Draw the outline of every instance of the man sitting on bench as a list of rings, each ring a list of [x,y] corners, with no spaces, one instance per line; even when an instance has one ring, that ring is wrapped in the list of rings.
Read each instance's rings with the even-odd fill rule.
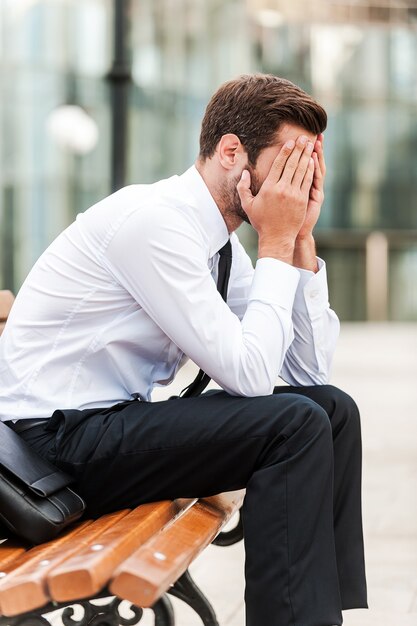
[[[361,511],[361,447],[359,414],[351,397],[326,383],[339,329],[337,317],[329,307],[325,263],[316,257],[313,230],[322,206],[325,169],[322,133],[326,125],[326,112],[309,95],[288,81],[269,75],[248,75],[226,83],[212,96],[203,119],[198,160],[186,173],[149,185],[129,185],[90,208],[57,238],[36,263],[19,292],[0,343],[0,416],[41,454],[76,478],[76,487],[93,516],[155,500],[205,496],[246,487],[243,515],[246,556],[246,626],[330,626],[342,624],[341,609],[366,607]],[[150,403],[152,387],[169,383],[188,356],[203,370],[183,398]],[[254,270],[234,231],[243,221],[249,221],[258,234],[258,259]],[[223,390],[200,395],[210,376]],[[278,375],[290,385],[275,388]]]

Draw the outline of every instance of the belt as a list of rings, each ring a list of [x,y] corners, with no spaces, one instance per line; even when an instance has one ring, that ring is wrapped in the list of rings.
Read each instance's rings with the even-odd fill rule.
[[[41,418],[39,419],[20,419],[15,422],[11,420],[5,421],[4,423],[13,430],[17,433],[21,433],[33,427],[40,425],[45,424],[48,418]]]

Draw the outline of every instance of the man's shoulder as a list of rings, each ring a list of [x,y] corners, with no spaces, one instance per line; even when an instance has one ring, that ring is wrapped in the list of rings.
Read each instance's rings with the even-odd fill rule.
[[[181,246],[193,241],[204,249],[208,246],[208,236],[201,219],[201,215],[192,196],[184,186],[179,175],[150,184],[134,184],[125,187],[93,206],[78,217],[79,229],[86,234],[96,237],[99,232],[103,251],[111,242],[113,247],[133,245],[133,240],[144,249],[152,241],[158,246],[173,245],[180,242]]]

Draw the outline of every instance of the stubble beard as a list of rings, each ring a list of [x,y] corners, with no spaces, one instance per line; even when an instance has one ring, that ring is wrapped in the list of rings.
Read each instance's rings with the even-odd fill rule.
[[[235,179],[230,179],[224,182],[221,191],[222,202],[226,213],[231,216],[236,217],[250,225],[249,217],[242,207],[241,201],[237,189],[237,185],[240,181],[241,175],[234,178]],[[253,167],[248,165],[244,168],[249,171],[251,178],[251,182],[250,189],[253,196],[257,195],[261,187],[261,183]]]

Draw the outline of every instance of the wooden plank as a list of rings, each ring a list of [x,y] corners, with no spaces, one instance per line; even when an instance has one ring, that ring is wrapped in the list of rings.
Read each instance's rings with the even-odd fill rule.
[[[200,500],[188,509],[177,519],[168,525],[157,535],[153,537],[122,564],[116,571],[110,589],[112,593],[141,607],[151,607],[171,585],[182,575],[189,565],[198,555],[217,535],[230,518],[239,507],[244,497],[244,492],[240,491]]]
[[[111,578],[116,567],[141,545],[173,519],[187,509],[196,500],[181,500],[181,502],[173,501],[163,501],[139,506],[128,515],[108,529],[98,537],[97,542],[91,542],[69,559],[67,559],[49,573],[47,580],[50,597],[54,600],[63,602],[79,598],[91,597],[102,589]]]
[[[41,607],[49,601],[49,597],[46,582],[46,577],[52,569],[64,560],[81,549],[87,544],[91,544],[98,535],[125,516],[129,512],[126,510],[104,516],[93,522],[84,522],[71,531],[48,543],[39,545],[18,558],[9,572],[7,567],[3,570],[7,575],[0,580],[0,611],[3,615],[12,616]]]
[[[10,291],[6,290],[0,290],[0,321],[4,322],[7,318],[9,314],[11,308],[14,301],[14,296]]]
[[[24,543],[19,541],[18,539],[13,539],[7,538],[0,540],[0,572],[2,572],[5,567],[26,551],[27,547],[25,547]]]
[[[231,492],[227,492],[213,496],[201,499],[200,501],[204,502],[218,510],[223,511],[229,520],[236,511],[242,506],[246,492],[245,488]]]
[[[6,602],[5,608],[3,608],[3,603],[1,600],[2,593],[7,594],[7,587],[10,580],[16,572],[18,574],[21,568],[23,569],[28,560],[39,558],[46,561],[51,551],[55,545],[60,545],[70,536],[76,535],[85,527],[92,523],[89,521],[85,521],[67,530],[55,540],[42,544],[36,546],[22,553],[15,559],[4,564],[0,573],[0,615],[7,615],[7,605],[8,595],[5,596]],[[21,609],[19,604],[19,612],[26,611],[24,603]]]

